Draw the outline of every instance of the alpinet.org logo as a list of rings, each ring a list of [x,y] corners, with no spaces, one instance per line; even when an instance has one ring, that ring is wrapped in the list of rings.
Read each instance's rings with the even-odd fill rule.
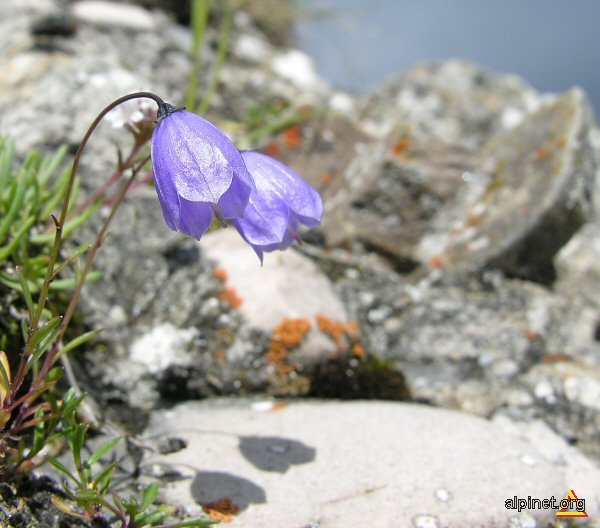
[[[552,496],[550,498],[542,499],[533,498],[529,495],[526,499],[515,496],[505,501],[505,509],[515,509],[519,512],[526,509],[531,510],[547,509],[557,510],[556,517],[563,518],[588,518],[585,508],[585,498],[578,498],[573,489],[570,489],[563,499],[559,500]]]

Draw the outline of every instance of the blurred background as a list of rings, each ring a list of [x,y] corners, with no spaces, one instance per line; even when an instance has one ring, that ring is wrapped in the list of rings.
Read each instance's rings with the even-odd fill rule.
[[[518,74],[542,92],[560,92],[576,84],[585,88],[597,112],[600,107],[600,33],[597,28],[600,17],[600,3],[596,0],[504,0],[500,2],[479,2],[475,0],[426,0],[418,2],[407,0],[294,0],[299,12],[295,29],[299,47],[315,58],[318,72],[338,87],[362,94],[393,73],[402,72],[418,62],[454,58],[466,58],[494,71]]]

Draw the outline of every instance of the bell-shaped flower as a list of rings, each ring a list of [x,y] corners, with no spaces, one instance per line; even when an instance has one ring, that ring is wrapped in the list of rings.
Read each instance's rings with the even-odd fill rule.
[[[159,105],[158,123],[152,135],[151,148],[152,164],[156,188],[166,223],[172,229],[199,239],[210,226],[215,215],[223,224],[226,218],[241,218],[248,204],[250,194],[254,187],[254,182],[235,146],[219,129],[198,115],[166,104]]]
[[[248,151],[241,154],[248,170],[255,181],[256,189],[250,194],[249,203],[243,218],[236,218],[232,221],[240,234],[253,248],[262,262],[264,252],[287,248],[295,240],[300,240],[298,233],[299,224],[313,227],[320,224],[322,213],[322,201],[320,195],[297,174],[284,164],[262,153]]]

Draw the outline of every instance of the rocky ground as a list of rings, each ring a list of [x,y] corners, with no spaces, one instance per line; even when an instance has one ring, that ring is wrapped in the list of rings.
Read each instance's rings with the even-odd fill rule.
[[[495,74],[459,61],[414,66],[361,99],[338,92],[317,77],[307,56],[267,39],[255,14],[241,10],[235,15],[231,51],[210,116],[236,140],[285,160],[323,193],[325,208],[323,227],[306,233],[303,247],[266,256],[264,267],[231,229],[215,231],[197,243],[168,231],[152,187],[139,188],[124,205],[96,263],[103,279],[87,287],[80,311],[87,326],[104,328],[100,340],[75,359],[76,376],[110,423],[147,439],[182,438],[188,447],[171,455],[144,454],[141,480],[159,480],[164,498],[191,512],[229,498],[237,508],[231,526],[273,527],[406,526],[545,526],[554,516],[542,510],[517,513],[503,507],[507,498],[564,496],[571,488],[586,501],[589,525],[600,512],[600,228],[599,138],[592,109],[580,89],[554,95],[539,94],[518,77]],[[166,12],[118,4],[102,10],[92,1],[7,0],[9,16],[0,19],[0,133],[15,136],[20,154],[33,147],[48,150],[64,142],[74,148],[96,113],[114,97],[147,88],[176,104],[182,104],[190,68],[191,34]],[[89,189],[115,166],[115,144],[124,133],[104,126],[83,159],[84,186]],[[266,122],[292,116],[297,123],[275,135],[251,136]],[[216,31],[211,27],[205,52],[207,66],[213,61]],[[338,399],[400,400],[411,403],[373,402],[339,403]],[[52,20],[61,30],[46,30]]]

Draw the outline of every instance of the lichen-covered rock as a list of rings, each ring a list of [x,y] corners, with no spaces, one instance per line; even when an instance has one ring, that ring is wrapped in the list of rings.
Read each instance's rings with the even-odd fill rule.
[[[481,165],[463,187],[453,206],[444,207],[432,221],[432,228],[420,245],[421,261],[431,263],[433,259],[448,270],[476,272],[488,268],[500,269],[510,275],[548,283],[554,279],[552,258],[590,216],[597,164],[597,156],[589,140],[594,125],[593,114],[582,92],[573,90],[547,103],[536,113],[526,117],[518,127],[493,137],[481,153]]]
[[[391,80],[364,98],[360,105],[358,122],[361,129],[376,140],[357,142],[355,157],[348,163],[336,192],[326,204],[324,230],[329,244],[336,245],[359,239],[369,247],[392,257],[397,267],[404,271],[414,268],[422,260],[418,251],[420,240],[428,233],[432,219],[444,204],[451,200],[478,165],[481,148],[494,135],[513,128],[531,111],[539,106],[539,96],[516,77],[491,74],[468,63],[451,61],[443,64],[418,66]]]

